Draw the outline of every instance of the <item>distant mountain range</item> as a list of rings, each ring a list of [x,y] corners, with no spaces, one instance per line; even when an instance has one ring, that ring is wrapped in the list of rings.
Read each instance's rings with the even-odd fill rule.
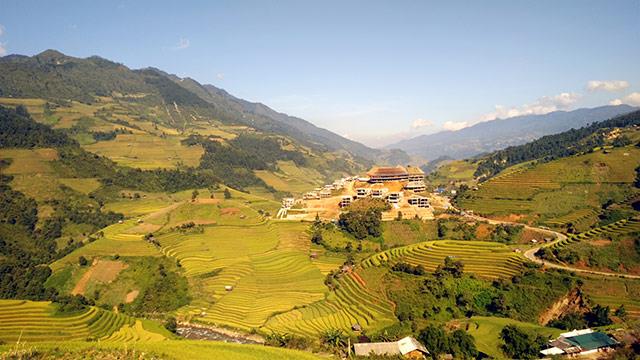
[[[225,91],[212,85],[203,85],[190,78],[181,78],[153,68],[132,70],[121,64],[96,56],[84,59],[68,56],[55,50],[47,50],[35,56],[11,55],[0,58],[0,97],[22,97],[75,100],[90,103],[94,101],[96,96],[109,96],[115,92],[123,94],[145,94],[144,103],[166,109],[167,113],[172,112],[172,123],[167,125],[179,129],[191,125],[201,115],[218,120],[222,123],[248,126],[264,132],[288,136],[301,144],[320,150],[343,150],[354,156],[371,161],[403,163],[409,160],[405,152],[373,149],[314,125],[307,121],[278,112],[261,103],[254,103],[234,97]]]
[[[571,111],[558,111],[542,115],[529,115],[495,120],[479,123],[473,126],[456,131],[446,131],[428,135],[423,135],[387,146],[387,149],[400,149],[414,156],[418,156],[430,161],[444,156],[459,159],[472,157],[476,155],[530,142],[543,136],[558,133],[574,128],[579,128],[595,122],[603,121],[636,110],[637,108],[625,105],[578,109]]]

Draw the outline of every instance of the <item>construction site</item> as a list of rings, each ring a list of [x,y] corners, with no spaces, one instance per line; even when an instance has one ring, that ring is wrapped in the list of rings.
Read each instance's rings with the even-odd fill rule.
[[[445,202],[440,196],[427,192],[424,172],[418,167],[410,165],[406,166],[384,167],[375,166],[362,176],[345,177],[337,180],[332,183],[305,193],[301,198],[289,197],[282,199],[282,206],[277,215],[277,219],[298,220],[314,220],[316,215],[325,220],[332,220],[337,219],[342,211],[346,211],[353,202],[363,198],[374,198],[386,201],[391,206],[388,211],[383,212],[383,220],[392,220],[397,218],[401,212],[403,218],[419,218],[425,220],[433,220],[433,207],[446,207]]]

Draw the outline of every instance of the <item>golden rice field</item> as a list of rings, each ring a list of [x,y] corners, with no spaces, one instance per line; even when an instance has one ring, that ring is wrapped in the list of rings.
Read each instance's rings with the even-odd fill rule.
[[[444,263],[444,259],[448,257],[464,262],[464,272],[469,272],[479,276],[490,278],[509,278],[519,273],[526,259],[519,253],[515,253],[509,246],[493,242],[469,241],[437,240],[439,241],[429,241],[391,249],[374,255],[362,261],[362,267],[380,266],[386,263],[405,262],[414,265],[421,265],[428,271],[434,271],[440,265]]]
[[[161,342],[145,341],[119,343],[111,341],[103,342],[82,342],[78,341],[58,342],[32,343],[17,345],[0,345],[0,357],[21,358],[17,356],[35,352],[56,358],[74,359],[83,358],[88,355],[95,357],[102,355],[109,358],[128,359],[148,358],[206,360],[214,359],[235,360],[270,360],[274,359],[285,360],[315,360],[323,358],[307,352],[257,345],[238,344],[213,341],[181,340],[166,340]]]
[[[21,300],[0,300],[0,339],[8,343],[14,343],[18,340],[28,342],[51,341],[66,341],[94,339],[104,341],[114,341],[125,340],[129,341],[148,340],[162,340],[166,338],[162,333],[149,331],[142,321],[123,315],[93,307],[81,312],[70,315],[62,315],[56,314],[55,306],[49,302],[37,302]]]

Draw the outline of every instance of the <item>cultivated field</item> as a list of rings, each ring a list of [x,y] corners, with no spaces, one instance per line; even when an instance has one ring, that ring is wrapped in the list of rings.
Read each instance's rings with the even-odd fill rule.
[[[583,228],[590,226],[597,219],[590,213],[599,211],[604,198],[609,198],[615,201],[621,201],[634,191],[632,186],[635,176],[635,169],[640,163],[640,149],[630,146],[613,149],[609,154],[600,151],[589,154],[560,159],[552,162],[535,165],[518,165],[516,169],[507,169],[497,176],[480,185],[479,190],[470,192],[470,197],[461,200],[461,206],[487,216],[504,216],[512,214],[519,214],[525,216],[525,220],[554,225],[566,224],[571,221],[578,221]]]
[[[511,248],[499,243],[490,242],[468,241],[438,240],[440,241],[429,241],[391,249],[374,255],[362,261],[362,267],[379,266],[386,263],[406,262],[415,265],[421,265],[428,271],[434,271],[438,265],[443,264],[446,256],[464,262],[464,271],[488,278],[509,278],[519,273],[525,260],[521,254],[513,252]]]
[[[18,340],[28,342],[53,341],[66,341],[94,339],[104,341],[126,339],[133,341],[145,339],[162,340],[169,334],[165,331],[153,332],[148,329],[155,328],[147,320],[142,321],[126,316],[103,310],[95,307],[91,307],[84,311],[68,315],[61,315],[56,313],[56,306],[48,302],[37,302],[18,300],[0,300],[0,339],[8,343],[14,343]]]

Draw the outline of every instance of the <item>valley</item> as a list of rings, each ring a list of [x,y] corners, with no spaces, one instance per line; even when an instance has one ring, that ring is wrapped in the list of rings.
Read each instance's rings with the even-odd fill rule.
[[[304,359],[353,357],[351,343],[396,342],[412,335],[434,354],[449,354],[454,358],[509,358],[505,331],[521,332],[536,356],[563,332],[586,327],[616,339],[632,336],[640,321],[640,174],[640,112],[632,111],[583,127],[468,159],[447,160],[421,168],[425,161],[394,152],[373,149],[257,104],[238,99],[215,87],[153,69],[132,70],[103,58],[75,58],[50,50],[32,57],[0,57],[0,188],[2,192],[0,218],[0,353],[9,358],[86,358],[144,358]]]

